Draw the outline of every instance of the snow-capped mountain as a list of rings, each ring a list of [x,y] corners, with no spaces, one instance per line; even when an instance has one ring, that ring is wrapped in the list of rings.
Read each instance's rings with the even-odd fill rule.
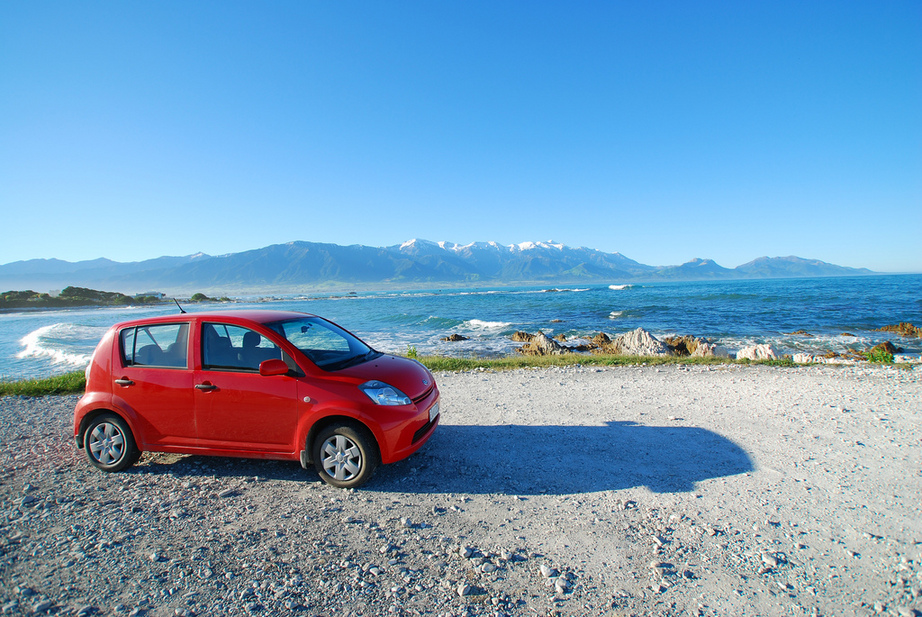
[[[44,291],[71,285],[128,292],[156,289],[167,290],[296,290],[320,286],[358,284],[399,286],[534,283],[604,283],[641,280],[717,279],[871,274],[869,270],[840,267],[820,261],[792,257],[759,259],[734,269],[724,268],[710,260],[696,259],[680,266],[658,267],[641,264],[618,253],[608,253],[584,247],[574,248],[554,241],[530,242],[508,245],[491,242],[461,244],[414,239],[395,246],[377,248],[360,245],[345,246],[311,242],[291,242],[238,253],[216,256],[197,254],[184,257],[164,257],[140,262],[122,263],[101,259],[73,263],[54,259],[22,261],[0,266],[0,287],[7,289],[29,289]]]

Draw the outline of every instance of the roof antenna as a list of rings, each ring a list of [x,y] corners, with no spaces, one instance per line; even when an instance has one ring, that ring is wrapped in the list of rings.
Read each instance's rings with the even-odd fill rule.
[[[173,299],[179,309],[181,313],[182,314],[186,314],[186,312],[179,303],[178,300],[177,301],[175,297]]]

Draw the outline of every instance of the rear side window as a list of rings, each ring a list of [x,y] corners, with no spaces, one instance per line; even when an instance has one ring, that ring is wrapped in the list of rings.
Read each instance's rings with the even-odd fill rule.
[[[147,366],[177,368],[187,368],[188,338],[189,324],[157,324],[155,325],[146,325],[123,329],[120,334],[120,344],[123,361],[126,366]]]

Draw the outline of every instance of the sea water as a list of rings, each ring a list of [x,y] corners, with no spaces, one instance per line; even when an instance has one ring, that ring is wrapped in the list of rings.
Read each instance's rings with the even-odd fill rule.
[[[922,275],[887,275],[857,277],[731,281],[634,283],[615,280],[607,284],[560,287],[543,286],[362,292],[239,298],[230,304],[197,304],[184,307],[189,311],[261,307],[315,313],[339,323],[382,352],[403,354],[414,348],[418,353],[454,356],[494,356],[512,353],[518,345],[509,338],[516,330],[566,336],[570,341],[604,332],[612,336],[641,327],[659,338],[675,334],[704,337],[733,351],[757,343],[771,343],[785,354],[840,352],[865,349],[887,339],[914,355],[922,352],[922,341],[874,330],[886,325],[910,321],[922,327]],[[0,315],[0,380],[40,377],[84,368],[102,334],[113,324],[133,318],[179,313],[176,305],[8,312]],[[457,332],[469,340],[448,343],[441,339]],[[808,335],[790,333],[804,330]]]

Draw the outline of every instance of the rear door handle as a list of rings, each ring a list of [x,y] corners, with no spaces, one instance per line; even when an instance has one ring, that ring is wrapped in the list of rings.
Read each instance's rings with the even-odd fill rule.
[[[115,383],[121,386],[131,386],[135,384],[132,380],[125,378],[115,379]]]
[[[195,389],[202,391],[212,391],[217,389],[217,386],[210,384],[197,384],[196,386],[195,384]]]

